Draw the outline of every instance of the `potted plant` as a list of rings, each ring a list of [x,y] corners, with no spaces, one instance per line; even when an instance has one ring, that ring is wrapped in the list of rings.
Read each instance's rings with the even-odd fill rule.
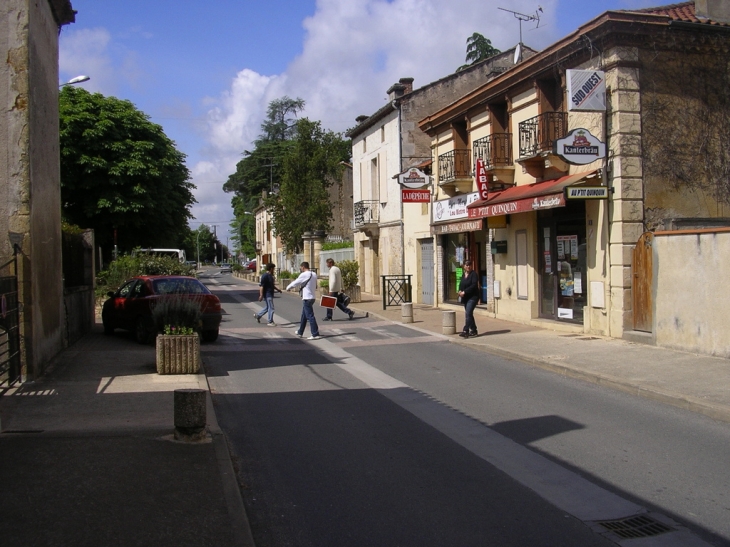
[[[201,303],[198,298],[181,295],[172,295],[159,300],[152,310],[153,321],[158,334],[156,338],[156,364],[158,374],[194,374],[199,371],[201,362],[200,347]]]

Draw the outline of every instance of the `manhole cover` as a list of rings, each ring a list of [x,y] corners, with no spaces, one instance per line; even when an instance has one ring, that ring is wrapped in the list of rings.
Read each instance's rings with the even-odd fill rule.
[[[650,537],[673,531],[674,529],[646,515],[640,515],[617,520],[607,521],[599,521],[598,524],[622,538],[637,538]]]

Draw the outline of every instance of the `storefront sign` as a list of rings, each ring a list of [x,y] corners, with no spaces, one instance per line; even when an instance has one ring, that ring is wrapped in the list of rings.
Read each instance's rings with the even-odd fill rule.
[[[570,69],[566,71],[567,87],[568,96],[570,96],[569,111],[606,111],[606,97],[605,74],[603,71],[586,70],[574,70]]]
[[[469,232],[479,231],[483,229],[483,222],[480,218],[479,220],[474,220],[459,222],[444,224],[432,225],[432,231],[433,235],[441,235],[445,234]]]
[[[507,219],[506,215],[499,215],[501,216],[487,217],[487,227],[491,229],[502,229],[507,227]]]
[[[582,128],[578,128],[569,132],[564,138],[555,140],[553,144],[553,153],[568,163],[578,165],[584,165],[605,157],[606,153],[606,145],[596,137],[591,134],[589,130]]]
[[[483,159],[476,159],[475,172],[476,185],[479,192],[480,199],[484,200],[488,199],[488,182],[487,175]]]
[[[412,168],[398,176],[398,183],[406,188],[413,189],[418,189],[430,184],[430,177],[420,170],[416,168]]]
[[[430,190],[428,189],[423,190],[419,189],[414,190],[412,189],[405,189],[405,188],[401,190],[403,203],[430,203]]]
[[[478,218],[519,213],[552,208],[561,207],[565,205],[565,197],[563,193],[531,198],[527,198],[514,201],[476,207],[469,209],[469,217],[474,218]]]
[[[608,187],[598,186],[584,186],[580,187],[567,187],[565,190],[567,199],[608,199],[609,189]]]
[[[479,199],[479,195],[476,191],[472,193],[455,197],[449,199],[436,201],[433,206],[433,222],[453,220],[471,217],[466,207]]]

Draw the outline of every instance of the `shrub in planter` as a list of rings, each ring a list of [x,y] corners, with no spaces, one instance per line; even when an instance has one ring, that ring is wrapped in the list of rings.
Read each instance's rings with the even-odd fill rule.
[[[153,321],[158,335],[156,341],[156,357],[157,373],[162,374],[188,374],[197,373],[200,367],[200,338],[198,332],[201,325],[201,299],[178,295],[171,295],[157,301],[152,310]]]
[[[358,282],[359,274],[359,265],[357,261],[351,260],[345,260],[337,263],[337,265],[341,270],[343,286],[344,290],[346,291],[356,286]]]

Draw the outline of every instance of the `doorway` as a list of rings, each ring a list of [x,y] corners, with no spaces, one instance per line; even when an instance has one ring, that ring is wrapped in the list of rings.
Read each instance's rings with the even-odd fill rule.
[[[538,255],[540,295],[540,317],[550,319],[582,324],[584,316],[583,308],[586,304],[587,278],[585,211],[585,202],[571,202],[565,207],[538,212]]]

